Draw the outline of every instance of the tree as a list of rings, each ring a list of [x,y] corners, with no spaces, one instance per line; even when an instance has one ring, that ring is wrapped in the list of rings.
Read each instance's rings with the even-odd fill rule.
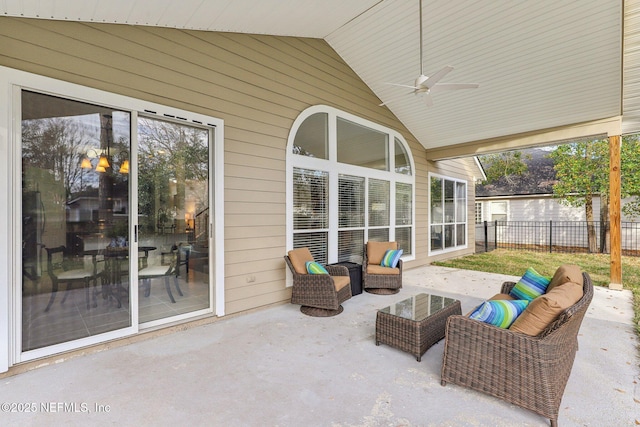
[[[607,252],[609,248],[609,230],[608,226],[609,216],[609,140],[600,140],[582,141],[558,146],[556,150],[549,154],[554,159],[557,182],[554,186],[554,195],[561,199],[560,203],[576,207],[584,206],[588,228],[589,252],[598,252],[593,213],[593,197],[599,195],[601,200],[600,213],[601,237],[600,252]],[[633,200],[624,207],[623,211],[629,216],[640,215],[640,176],[637,172],[640,165],[640,144],[638,135],[631,135],[622,137],[621,152],[621,198],[633,196]]]
[[[524,160],[530,158],[530,155],[525,155],[524,158],[520,151],[510,151],[506,152],[479,156],[481,164],[486,165],[485,174],[487,178],[482,184],[485,184],[497,181],[504,177],[509,184],[513,184],[514,177],[523,174],[528,171],[528,167]]]
[[[557,181],[553,187],[554,195],[559,198],[561,204],[576,207],[584,206],[587,224],[589,252],[594,253],[598,252],[593,210],[593,196],[598,195],[608,195],[609,160],[608,141],[604,140],[589,140],[560,145],[548,155],[554,160]],[[601,210],[606,207],[601,206]]]

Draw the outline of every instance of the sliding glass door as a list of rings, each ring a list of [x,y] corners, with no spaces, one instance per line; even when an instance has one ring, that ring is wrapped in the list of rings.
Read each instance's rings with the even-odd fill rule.
[[[139,323],[145,323],[209,308],[210,297],[209,252],[209,147],[210,133],[208,129],[152,118],[140,117],[138,121],[138,158],[139,268]]]
[[[131,113],[28,91],[22,91],[21,149],[22,157],[22,351],[28,351],[129,327],[132,320],[127,294],[128,270],[121,262],[129,258],[129,178]]]
[[[210,178],[214,125],[205,126],[198,120],[170,120],[140,115],[134,110],[117,109],[27,90],[15,91],[20,101],[19,147],[22,165],[18,168],[21,197],[21,219],[16,236],[21,236],[21,280],[15,292],[19,299],[16,335],[21,360],[27,360],[134,333],[140,329],[213,312],[213,265],[209,255],[213,234],[210,208],[211,192]]]

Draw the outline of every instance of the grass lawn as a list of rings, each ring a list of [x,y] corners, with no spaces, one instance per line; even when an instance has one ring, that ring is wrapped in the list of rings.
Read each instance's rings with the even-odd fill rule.
[[[609,286],[610,268],[610,256],[606,254],[583,254],[547,253],[498,249],[490,252],[475,254],[455,259],[432,263],[440,266],[504,274],[517,276],[521,276],[527,267],[532,267],[541,274],[548,276],[552,276],[559,265],[564,264],[578,264],[582,270],[588,272],[593,281],[594,285],[603,286]],[[622,257],[622,278],[624,288],[632,291],[634,298],[634,323],[638,334],[640,335],[640,257]]]

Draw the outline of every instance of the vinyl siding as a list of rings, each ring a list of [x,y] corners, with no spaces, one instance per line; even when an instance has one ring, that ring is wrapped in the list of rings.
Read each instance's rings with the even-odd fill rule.
[[[377,107],[380,101],[325,41],[317,39],[190,31],[153,27],[24,19],[0,17],[0,65],[218,118],[225,120],[225,243],[225,312],[229,314],[289,300],[291,290],[285,287],[285,266],[282,257],[286,250],[285,197],[285,148],[291,125],[300,112],[312,105],[325,104],[399,131],[409,143],[416,167],[416,260],[406,267],[427,264],[428,169],[437,168],[434,163],[427,163],[424,149],[388,109]],[[467,179],[470,169],[464,165],[466,161],[449,161],[440,166],[446,171]]]

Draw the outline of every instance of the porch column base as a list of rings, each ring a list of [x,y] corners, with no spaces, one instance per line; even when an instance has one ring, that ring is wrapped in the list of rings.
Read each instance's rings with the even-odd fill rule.
[[[618,283],[610,283],[609,285],[609,289],[614,290],[623,290],[623,285]]]

